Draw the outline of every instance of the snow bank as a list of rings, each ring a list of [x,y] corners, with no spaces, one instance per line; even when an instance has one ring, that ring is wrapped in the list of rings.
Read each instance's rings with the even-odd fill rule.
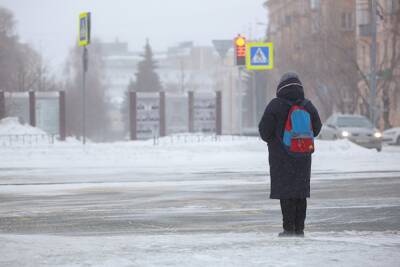
[[[316,143],[316,148],[315,155],[324,154],[336,154],[338,153],[343,154],[349,154],[349,153],[354,155],[359,154],[376,154],[376,151],[362,147],[346,139],[341,140],[330,141],[322,140],[317,140]]]
[[[0,120],[0,135],[46,135],[47,133],[39,128],[33,127],[27,124],[22,124],[20,123],[18,118],[16,117],[8,117]]]
[[[203,172],[216,173],[220,172],[269,173],[268,158],[268,149],[266,144],[256,137],[242,137],[226,136],[218,137],[193,135],[184,137],[166,137],[159,139],[156,146],[153,140],[129,142],[103,143],[89,143],[83,146],[74,139],[63,142],[57,142],[53,145],[47,144],[41,144],[33,146],[3,147],[0,156],[0,169],[3,169],[0,176],[9,175],[17,169],[30,169],[29,176],[37,169],[37,175],[50,172],[64,175],[75,174],[99,175],[114,174],[123,172],[138,173],[186,173]],[[378,172],[400,171],[400,153],[377,152],[363,148],[346,140],[328,141],[316,140],[316,152],[313,156],[313,174],[321,173]],[[20,175],[29,175],[26,171]],[[6,169],[12,169],[5,173]]]

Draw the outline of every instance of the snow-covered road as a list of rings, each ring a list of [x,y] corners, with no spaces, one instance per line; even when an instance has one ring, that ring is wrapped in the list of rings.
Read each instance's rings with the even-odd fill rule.
[[[400,155],[398,148],[387,148],[381,153],[363,149],[345,141],[318,142],[314,161],[312,183],[312,197],[308,202],[306,238],[278,238],[277,234],[281,228],[281,216],[278,202],[268,199],[269,187],[266,148],[258,139],[230,139],[226,136],[225,140],[185,143],[162,141],[155,147],[151,142],[104,144],[91,144],[84,149],[75,143],[4,148],[0,156],[0,256],[0,266],[303,266],[399,266],[400,256]]]

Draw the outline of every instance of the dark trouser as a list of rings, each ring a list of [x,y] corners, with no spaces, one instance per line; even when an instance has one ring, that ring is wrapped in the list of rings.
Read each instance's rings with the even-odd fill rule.
[[[281,199],[280,201],[283,218],[283,228],[285,231],[296,232],[302,232],[304,229],[304,224],[306,216],[307,203],[307,199]]]

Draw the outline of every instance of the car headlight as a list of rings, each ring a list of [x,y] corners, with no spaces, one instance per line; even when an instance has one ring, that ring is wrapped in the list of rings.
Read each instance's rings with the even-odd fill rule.
[[[374,133],[374,137],[377,138],[381,138],[382,136],[383,135],[379,132],[375,132],[377,133]]]
[[[342,131],[341,135],[342,133],[342,137],[347,137],[351,134],[347,131]]]

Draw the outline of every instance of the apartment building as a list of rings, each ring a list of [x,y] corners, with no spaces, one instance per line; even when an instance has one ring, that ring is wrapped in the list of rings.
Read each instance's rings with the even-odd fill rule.
[[[337,111],[344,112],[354,112],[355,108],[353,104],[356,100],[356,92],[358,78],[355,63],[357,62],[355,25],[356,7],[356,0],[267,0],[264,5],[267,10],[269,18],[269,26],[267,32],[267,40],[274,42],[275,54],[275,69],[271,74],[271,84],[276,84],[281,74],[287,71],[294,71],[298,72],[305,86],[306,93],[319,107],[323,117],[327,117],[333,112]],[[269,97],[273,97],[274,93],[270,93]]]

